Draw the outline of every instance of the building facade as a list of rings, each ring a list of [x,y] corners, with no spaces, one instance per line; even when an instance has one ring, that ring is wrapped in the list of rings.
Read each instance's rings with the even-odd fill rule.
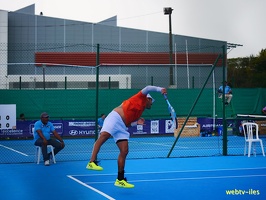
[[[71,88],[90,88],[89,85],[96,81],[96,70],[95,66],[100,64],[99,73],[100,81],[103,87],[128,88],[139,88],[146,84],[150,84],[162,85],[166,87],[183,88],[193,87],[200,88],[208,75],[210,68],[215,62],[217,56],[223,52],[223,47],[226,47],[227,42],[179,35],[172,35],[173,47],[172,62],[169,58],[169,34],[157,32],[120,27],[116,26],[116,16],[99,23],[93,23],[62,19],[39,15],[35,15],[35,6],[34,4],[14,12],[0,11],[1,18],[0,35],[1,33],[0,50],[1,51],[0,62],[1,66],[0,89],[13,89],[32,88],[33,84],[35,89],[42,88],[46,81],[46,88],[57,89],[64,88],[64,82],[70,81]],[[216,68],[215,82],[221,82],[222,78],[222,66],[223,64],[220,58]],[[118,74],[124,80],[120,82],[114,79]],[[207,87],[212,87],[213,80],[208,83]],[[75,75],[77,78],[67,78],[71,75]],[[84,78],[84,74],[89,76]]]

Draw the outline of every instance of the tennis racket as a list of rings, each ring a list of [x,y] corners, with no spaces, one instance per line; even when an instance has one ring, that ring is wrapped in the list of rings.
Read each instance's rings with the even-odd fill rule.
[[[178,122],[177,123],[176,113],[174,109],[170,103],[168,99],[167,94],[164,94],[164,97],[166,101],[168,106],[168,110],[171,116],[172,122],[171,130],[173,127],[173,130],[177,128]]]

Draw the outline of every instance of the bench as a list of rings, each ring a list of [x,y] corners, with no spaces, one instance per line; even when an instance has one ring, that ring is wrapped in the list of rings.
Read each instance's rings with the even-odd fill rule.
[[[181,137],[199,137],[200,135],[200,124],[197,123],[197,117],[190,117],[187,122],[180,136]],[[178,128],[174,130],[174,136],[177,137],[186,119],[187,118],[178,118]]]

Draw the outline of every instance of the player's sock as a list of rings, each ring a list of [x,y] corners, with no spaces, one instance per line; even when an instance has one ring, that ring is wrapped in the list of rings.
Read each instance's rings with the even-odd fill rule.
[[[123,180],[124,178],[124,170],[120,172],[118,172],[117,180],[118,179],[119,180]]]

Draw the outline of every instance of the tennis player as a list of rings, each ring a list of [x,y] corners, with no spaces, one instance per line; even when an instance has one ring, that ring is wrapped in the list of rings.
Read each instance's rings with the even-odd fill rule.
[[[96,158],[101,146],[112,136],[118,147],[120,152],[118,158],[118,175],[114,185],[119,187],[126,188],[132,188],[135,186],[127,182],[127,180],[124,176],[125,161],[128,153],[128,142],[130,135],[127,127],[132,126],[139,124],[144,124],[145,119],[140,118],[142,114],[145,109],[151,109],[152,104],[154,100],[149,93],[152,92],[159,92],[162,94],[166,94],[166,89],[161,87],[153,86],[147,86],[133,96],[126,100],[119,106],[113,109],[113,111],[108,114],[102,127],[100,136],[95,142],[91,158],[86,167],[87,169],[94,170],[103,170],[103,168],[97,164]]]

